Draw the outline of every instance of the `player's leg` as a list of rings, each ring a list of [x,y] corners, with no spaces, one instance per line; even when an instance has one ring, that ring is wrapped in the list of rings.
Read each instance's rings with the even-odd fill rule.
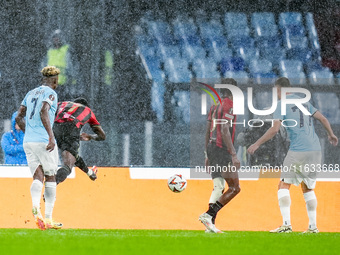
[[[227,173],[223,173],[223,174],[228,185],[228,190],[221,195],[219,199],[215,203],[211,205],[206,213],[212,216],[212,217],[216,217],[217,214],[219,210],[220,210],[236,196],[240,191],[240,188],[238,174],[239,173],[230,171]]]
[[[42,154],[40,158],[45,177],[45,191],[44,195],[45,199],[45,221],[47,229],[52,228],[58,229],[62,227],[62,224],[54,222],[52,218],[53,211],[56,199],[56,174],[58,167],[58,151],[56,147],[51,153],[47,151],[43,154]]]
[[[209,162],[209,166],[213,166],[216,168],[211,168],[210,171],[214,184],[214,189],[211,195],[209,202],[209,206],[208,208],[216,202],[216,201],[221,195],[224,188],[224,180],[221,175],[221,171],[218,170],[218,166],[222,167],[221,166],[219,156],[220,156],[219,149],[216,145],[210,143],[208,146],[207,151]],[[199,220],[204,224],[206,228],[206,232],[210,232],[219,233],[222,232],[216,228],[214,224],[215,222],[216,215],[212,216],[206,213],[204,213],[199,216]]]
[[[76,159],[75,166],[79,167],[82,171],[88,175],[91,180],[95,181],[97,178],[97,174],[96,176],[97,170],[96,166],[95,166],[91,169],[89,169],[83,159],[83,158],[78,155],[77,155]]]
[[[46,229],[44,220],[43,219],[40,209],[40,203],[43,186],[44,175],[43,172],[42,167],[40,164],[33,175],[33,182],[32,182],[30,190],[32,199],[32,213],[35,219],[36,225],[37,225],[39,229],[44,230]]]
[[[317,198],[313,189],[309,189],[305,183],[303,182],[302,181],[301,186],[302,190],[305,202],[306,202],[307,214],[308,214],[309,222],[308,230],[304,233],[317,233],[319,232],[317,228],[316,221],[316,220]]]
[[[292,232],[292,229],[290,219],[290,213],[291,199],[289,191],[291,184],[299,185],[301,183],[297,179],[293,168],[292,170],[291,166],[295,166],[297,161],[297,154],[291,151],[288,151],[283,163],[283,167],[281,171],[281,181],[279,182],[277,195],[278,199],[279,206],[282,217],[283,222],[280,227],[270,231],[272,233],[287,233]]]
[[[44,176],[43,172],[42,167],[40,164],[39,158],[37,155],[39,152],[34,144],[30,143],[24,143],[23,146],[26,154],[28,165],[33,177],[33,181],[31,185],[30,190],[32,201],[32,212],[35,219],[37,226],[42,230],[46,229],[45,228],[45,224],[42,216],[40,210],[40,208],[41,192],[42,194]]]
[[[272,233],[290,232],[292,231],[290,217],[290,211],[291,201],[289,189],[291,184],[284,182],[283,178],[279,183],[278,188],[278,200],[283,222],[281,226],[279,228],[269,231]]]
[[[221,196],[224,192],[225,185],[225,181],[223,177],[219,176],[215,176],[217,177],[213,178],[213,186],[214,184],[213,190],[210,197],[209,202],[209,207],[213,205]],[[215,224],[215,218],[217,217],[213,217],[212,220],[213,224]]]
[[[63,153],[62,154],[63,165],[62,167],[58,169],[56,176],[56,181],[57,185],[65,180],[67,177],[71,172],[71,170],[74,165],[76,161],[75,157],[69,152],[70,151],[65,150],[61,152]]]

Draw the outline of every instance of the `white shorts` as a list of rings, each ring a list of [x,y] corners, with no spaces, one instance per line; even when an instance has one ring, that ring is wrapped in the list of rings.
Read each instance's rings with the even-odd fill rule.
[[[57,144],[52,152],[47,151],[46,148],[47,144],[45,143],[24,143],[23,145],[26,155],[29,168],[33,176],[35,172],[39,165],[41,165],[44,173],[44,175],[51,176],[57,175],[56,174],[58,167],[58,149]]]
[[[321,151],[317,151],[299,152],[289,150],[285,158],[283,163],[283,167],[281,177],[285,183],[289,184],[293,184],[297,186],[303,181],[309,189],[314,189],[316,184],[316,177],[317,173],[314,166],[321,165],[321,161],[322,157]]]

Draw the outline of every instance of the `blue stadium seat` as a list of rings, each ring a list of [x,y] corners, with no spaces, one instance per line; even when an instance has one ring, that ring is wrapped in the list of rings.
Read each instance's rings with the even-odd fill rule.
[[[309,74],[309,81],[311,85],[334,85],[334,77],[332,72],[328,70],[316,70],[318,71],[314,71]]]
[[[167,58],[164,62],[164,69],[167,74],[168,74],[174,70],[176,71],[174,72],[184,72],[189,71],[188,68],[188,62],[186,59],[178,58]]]
[[[190,61],[197,58],[205,58],[207,53],[206,53],[205,49],[199,46],[186,46],[188,47],[184,47],[182,53],[182,57]]]
[[[227,12],[225,15],[225,20],[224,18],[225,24],[225,26],[227,30],[227,32],[234,29],[241,29],[248,28],[248,24],[247,17],[245,13],[235,12]]]
[[[160,68],[160,64],[161,62],[159,57],[157,56],[146,56],[145,58],[144,56],[145,63],[147,66],[150,72],[152,72],[154,70],[159,70]]]
[[[285,59],[286,57],[286,51],[284,48],[278,47],[280,48],[263,48],[265,49],[261,50],[261,54],[262,58],[264,58],[272,62],[273,66],[277,66],[281,60]]]
[[[163,83],[165,79],[165,75],[163,71],[159,69],[149,69],[150,71],[151,76],[153,81],[154,81],[159,84],[162,84]]]
[[[149,21],[148,24],[148,33],[150,36],[154,36],[158,41],[167,40],[168,38],[172,38],[171,29],[168,23],[158,20],[156,21]]]
[[[180,53],[179,47],[175,46],[170,46],[158,45],[158,48],[157,52],[162,58],[164,60],[171,57],[174,58],[179,58],[181,54]]]
[[[291,25],[287,26],[283,28],[284,30],[285,36],[291,36],[289,37],[299,36],[301,37],[305,35],[305,32],[304,27],[303,27],[296,25]]]
[[[302,71],[287,70],[287,71],[281,73],[280,72],[281,76],[288,78],[290,81],[291,85],[306,85],[306,76],[304,72]]]
[[[225,17],[224,22],[227,33],[227,37],[229,38],[236,37],[244,36],[248,36],[250,31],[248,25],[247,17],[245,13],[244,13],[229,12],[225,14]]]
[[[183,37],[178,39],[177,41],[177,45],[182,51],[184,47],[191,46],[200,46],[202,45],[201,40],[199,36],[194,35],[194,36]]]
[[[307,13],[305,17],[306,21],[306,27],[308,32],[308,36],[311,40],[314,39],[318,39],[318,36],[316,28],[314,22],[314,18],[312,13]]]
[[[209,51],[209,57],[213,58],[216,61],[214,62],[219,62],[224,58],[229,58],[233,57],[233,53],[231,49],[226,47],[215,47]]]
[[[316,51],[320,52],[320,46],[318,38],[315,38],[311,40],[310,43],[312,49]],[[320,53],[319,54],[320,56]]]
[[[280,27],[285,27],[291,25],[297,25],[303,27],[302,21],[302,17],[301,13],[293,12],[286,12],[284,13],[280,13],[279,18],[279,23]]]
[[[213,59],[198,59],[193,62],[193,71],[195,72],[196,76],[196,78],[219,78],[220,76],[219,72],[217,70],[217,66]]]
[[[327,92],[318,92],[312,94],[313,101],[313,105],[325,116],[327,117],[331,124],[340,124],[340,116],[339,112],[340,104],[339,99],[335,93]]]
[[[221,37],[209,38],[204,39],[204,48],[209,51],[217,47],[228,47],[228,42],[226,38],[222,36]]]
[[[176,83],[187,83],[191,81],[192,76],[190,72],[189,71],[185,71],[181,70],[182,71],[175,71],[177,70],[169,72],[168,76],[168,80],[171,82]]]
[[[279,66],[280,73],[298,73],[303,71],[303,65],[301,61],[297,60],[289,60],[285,59],[287,60],[281,60]]]
[[[213,39],[217,37],[223,37],[224,35],[224,29],[221,23],[213,20],[207,23],[203,23],[199,24],[200,31],[201,37],[202,38],[205,40],[206,39]]]
[[[254,60],[250,61],[249,68],[250,73],[253,74],[257,73],[262,74],[271,73],[272,71],[272,64],[269,60],[263,59],[256,59],[258,60]]]
[[[242,36],[238,37],[234,37],[230,39],[230,41],[232,48],[236,50],[237,49],[241,47],[248,48],[254,48],[255,46],[255,44],[254,39],[248,36]]]
[[[246,29],[234,29],[227,32],[227,36],[230,41],[231,41],[235,40],[232,38],[248,37],[249,37],[249,30],[248,28]]]
[[[252,26],[254,30],[255,33],[255,37],[268,37],[277,36],[278,34],[277,26],[275,22],[275,18],[273,13],[267,12],[258,12],[252,14],[251,19]]]
[[[324,70],[329,70],[329,68],[327,67],[322,66],[321,62],[319,61],[310,61],[306,63],[305,62],[306,71],[308,74],[315,71],[323,70],[326,69]]]
[[[145,57],[152,56],[156,56],[156,47],[153,47],[155,46],[144,44],[146,45],[142,45],[138,47],[138,49],[140,53],[141,54]]]
[[[307,48],[308,46],[308,41],[306,36],[294,36],[286,35],[284,38],[284,47],[285,45],[286,49],[297,48]]]
[[[232,71],[228,71],[224,73],[223,77],[226,78],[233,78],[240,84],[248,84],[249,80],[249,77],[247,72],[243,71],[236,71],[238,72]]]
[[[273,36],[269,37],[262,37],[257,39],[257,46],[260,50],[260,51],[266,48],[281,48],[282,46],[282,41],[280,37],[278,36]]]
[[[243,71],[245,66],[245,63],[243,59],[239,57],[234,57],[230,58],[224,58],[221,60],[220,67],[221,73],[223,74],[228,71]]]
[[[312,58],[312,52],[307,48],[293,48],[286,51],[286,55],[288,59],[298,60],[302,62],[303,63],[309,63]]]
[[[188,22],[190,21],[184,22],[182,22],[178,20],[176,20],[173,22],[174,34],[177,39],[185,37],[193,36],[197,36],[198,35],[197,30],[197,28],[194,22]]]
[[[242,47],[236,50],[236,56],[240,57],[248,64],[251,60],[258,59],[259,57],[259,52],[257,48],[250,48]]]

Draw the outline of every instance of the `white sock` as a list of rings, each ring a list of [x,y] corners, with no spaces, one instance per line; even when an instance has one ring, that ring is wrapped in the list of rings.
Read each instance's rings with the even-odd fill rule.
[[[52,219],[52,214],[56,197],[56,182],[45,182],[45,218]]]
[[[314,191],[309,191],[311,192],[304,193],[304,198],[306,203],[307,211],[309,219],[309,229],[315,229],[316,227],[316,216],[317,200]]]
[[[33,207],[37,207],[40,211],[40,204],[41,196],[43,185],[44,184],[40,181],[36,179],[34,180],[33,181],[30,190],[31,191],[32,203]]]
[[[215,203],[221,196],[225,187],[225,182],[224,178],[220,177],[218,177],[213,179],[214,187],[209,201],[209,205],[211,203]]]
[[[94,173],[90,168],[87,173],[88,176],[92,175]]]
[[[291,225],[290,218],[290,209],[291,201],[290,194],[288,189],[279,189],[278,192],[278,197],[279,205],[281,213],[283,220],[283,225]]]

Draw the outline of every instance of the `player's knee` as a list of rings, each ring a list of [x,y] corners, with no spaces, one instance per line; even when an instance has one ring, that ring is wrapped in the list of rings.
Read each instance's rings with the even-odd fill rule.
[[[232,187],[231,188],[234,195],[235,195],[239,194],[241,190],[239,185],[236,186]]]
[[[64,166],[58,169],[56,176],[56,180],[57,184],[58,184],[64,181],[71,172],[71,170],[68,166],[64,165]]]
[[[219,194],[223,194],[224,192],[225,185],[224,180],[223,178],[219,177],[220,178],[215,178],[213,179],[214,187],[214,191]]]

